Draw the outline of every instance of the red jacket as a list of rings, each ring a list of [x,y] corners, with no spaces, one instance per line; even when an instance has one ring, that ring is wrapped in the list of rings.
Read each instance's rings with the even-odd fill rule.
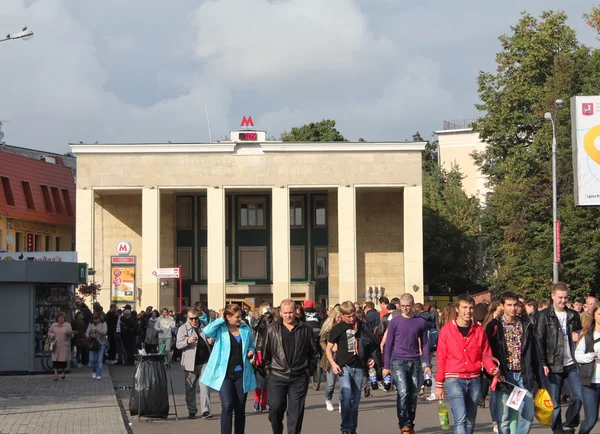
[[[439,334],[436,357],[437,359],[436,382],[436,387],[443,387],[444,380],[450,378],[473,379],[479,377],[481,371],[482,363],[490,375],[497,366],[491,359],[482,356],[483,354],[492,355],[492,354],[484,328],[477,323],[473,323],[466,338],[463,337],[455,321],[453,321],[443,326]]]

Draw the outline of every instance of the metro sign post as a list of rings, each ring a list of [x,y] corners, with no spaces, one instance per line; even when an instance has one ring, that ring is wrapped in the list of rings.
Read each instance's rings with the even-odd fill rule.
[[[247,116],[243,116],[240,126],[248,128],[249,126],[254,127],[254,123],[252,117],[253,116],[245,117]]]
[[[155,277],[159,279],[164,278],[164,279],[171,278],[175,278],[179,279],[179,312],[182,312],[182,267],[180,264],[178,267],[166,268],[159,268],[155,269],[152,273]]]

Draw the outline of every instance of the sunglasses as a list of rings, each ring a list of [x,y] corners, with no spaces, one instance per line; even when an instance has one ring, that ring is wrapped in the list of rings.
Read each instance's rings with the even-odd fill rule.
[[[197,320],[200,318],[198,317],[189,317],[187,318],[191,321]]]

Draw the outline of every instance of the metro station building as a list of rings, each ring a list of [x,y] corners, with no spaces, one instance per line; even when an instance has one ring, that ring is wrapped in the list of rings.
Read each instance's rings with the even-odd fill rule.
[[[116,296],[122,283],[110,262],[125,260],[114,249],[121,242],[130,243],[134,277],[123,288],[138,310],[147,306],[175,308],[179,305],[179,285],[177,279],[158,279],[152,272],[159,268],[182,266],[184,307],[202,299],[216,311],[229,302],[242,303],[252,308],[265,301],[278,305],[283,298],[311,299],[326,306],[347,300],[364,301],[367,290],[392,297],[408,292],[423,302],[422,186],[421,159],[424,142],[332,142],[286,143],[266,140],[265,131],[232,131],[230,140],[216,143],[160,143],[72,144],[71,148],[77,159],[76,216],[76,248],[80,262],[87,262],[96,272],[94,279],[103,286],[98,300],[104,305],[125,299]]]

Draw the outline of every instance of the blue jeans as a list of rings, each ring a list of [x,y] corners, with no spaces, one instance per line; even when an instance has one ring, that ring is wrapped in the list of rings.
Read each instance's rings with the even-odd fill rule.
[[[582,395],[582,389],[579,372],[574,364],[564,368],[563,373],[549,373],[547,379],[548,387],[548,391],[554,403],[554,411],[552,421],[552,433],[563,433],[563,427],[561,415],[561,403],[560,396],[563,383],[567,381],[570,391],[570,401],[565,416],[565,420],[564,427],[575,428],[579,425],[580,417],[580,412],[583,400]]]
[[[584,419],[580,426],[579,433],[582,434],[589,434],[594,427],[597,421],[600,402],[600,384],[596,383],[593,383],[588,386],[582,386],[582,392],[584,412]]]
[[[454,420],[454,434],[473,434],[480,393],[480,382],[479,378],[467,380],[467,379],[450,378],[445,381],[447,394],[449,399]]]
[[[397,416],[400,429],[413,427],[416,414],[416,410],[422,374],[421,361],[396,360],[392,360],[391,366],[393,375],[397,389]]]
[[[102,375],[103,361],[105,349],[105,345],[101,345],[99,349],[90,352],[90,359],[92,370],[95,373],[97,377],[101,377]]]
[[[325,400],[332,400],[334,391],[335,385],[337,381],[337,376],[330,367],[326,372],[326,376],[327,382],[325,390]]]
[[[516,419],[517,412],[520,415],[516,430],[516,434],[526,434],[530,432],[532,423],[534,416],[534,409],[533,396],[528,390],[528,394],[524,399],[523,404],[518,412],[508,407],[507,402],[510,392],[506,392],[499,390],[493,392],[496,396],[496,413],[498,416],[499,434],[511,434],[511,421]],[[506,375],[506,380],[510,383],[524,389],[521,372],[508,371]]]
[[[243,434],[245,431],[245,410],[247,395],[244,391],[243,382],[243,371],[236,371],[231,376],[226,376],[219,391],[222,409],[220,421],[221,423],[221,434],[232,434],[233,425],[235,425],[235,434]],[[235,413],[235,421],[232,425],[234,413]]]
[[[363,368],[354,368],[347,366],[343,366],[341,375],[339,373],[340,393],[341,419],[341,428],[342,432],[355,432],[358,424],[358,412],[361,396],[364,373]]]

